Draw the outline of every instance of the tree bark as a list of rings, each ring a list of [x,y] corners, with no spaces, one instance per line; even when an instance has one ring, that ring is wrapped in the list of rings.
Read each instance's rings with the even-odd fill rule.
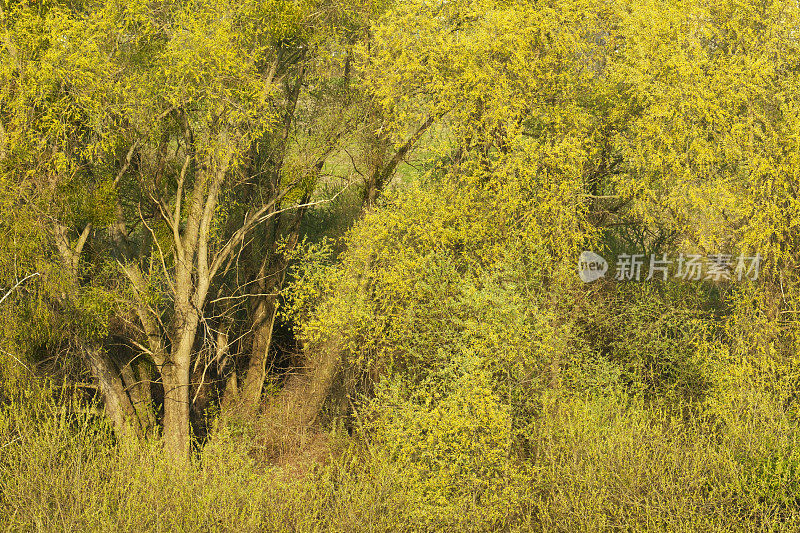
[[[162,370],[162,378],[164,389],[164,408],[163,435],[165,451],[174,463],[181,463],[188,460],[189,454],[190,433],[188,395],[186,391],[188,386],[188,373],[184,367],[171,363]]]
[[[190,393],[191,358],[193,351],[199,319],[198,308],[202,307],[205,297],[204,288],[206,283],[198,283],[191,304],[184,298],[194,287],[191,283],[191,276],[187,275],[176,280],[176,291],[179,296],[176,300],[176,317],[173,327],[173,347],[168,361],[163,365],[161,373],[164,386],[164,438],[166,451],[176,463],[185,462],[189,457],[191,439],[190,420]]]
[[[340,349],[334,339],[315,349],[315,356],[309,359],[307,367],[292,375],[280,392],[266,403],[261,411],[261,422],[271,430],[264,432],[267,442],[261,443],[267,448],[280,448],[294,438],[310,428],[315,422],[331,389],[340,361]]]
[[[257,410],[266,376],[267,365],[277,311],[276,296],[260,297],[253,316],[254,328],[251,357],[238,400],[244,414],[252,414]]]
[[[122,366],[121,371],[122,379],[129,397],[136,412],[143,435],[153,430],[157,422],[153,408],[152,397],[150,389],[150,384],[152,380],[149,370],[145,364],[137,364],[136,361],[132,361]]]
[[[140,437],[144,432],[136,410],[126,390],[119,370],[98,341],[86,341],[85,350],[86,359],[91,373],[98,382],[98,387],[103,398],[105,411],[111,420],[117,434],[121,436],[128,436],[133,435]],[[71,243],[68,237],[68,228],[58,222],[53,228],[53,233],[55,244],[61,258],[63,266],[73,286],[77,290],[81,284],[78,272],[81,254],[92,229],[91,224],[86,225],[75,243]]]
[[[126,392],[122,381],[112,361],[99,344],[91,344],[86,349],[86,355],[92,374],[98,381],[98,386],[104,400],[104,408],[107,415],[111,420],[116,432],[121,436],[142,436],[142,431],[136,411],[129,397]]]
[[[369,209],[373,206],[378,197],[392,177],[396,169],[422,135],[433,123],[435,118],[432,116],[424,121],[411,137],[398,149],[390,160],[385,164],[378,162],[366,183],[364,197],[364,206]]]
[[[279,234],[277,230],[274,235],[271,250],[262,262],[259,272],[259,288],[262,295],[258,297],[253,319],[254,331],[251,355],[238,403],[245,415],[254,415],[258,410],[266,375],[267,365],[278,308],[278,292],[283,286],[287,264],[285,257],[274,255]],[[291,224],[285,253],[291,252],[298,243],[300,232],[300,224],[307,208],[299,207]],[[308,202],[308,197],[304,197],[300,205]],[[268,297],[263,295],[271,293]],[[317,170],[321,170],[321,164]]]

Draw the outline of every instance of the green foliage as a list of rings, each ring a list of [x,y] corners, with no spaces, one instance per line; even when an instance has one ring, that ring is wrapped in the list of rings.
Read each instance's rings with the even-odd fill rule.
[[[480,360],[464,356],[464,360],[454,361],[419,384],[388,381],[382,382],[374,401],[374,419],[369,424],[373,428],[375,445],[387,452],[390,460],[398,466],[400,475],[406,480],[406,503],[409,507],[409,520],[427,530],[438,530],[456,524],[470,525],[481,524],[485,527],[498,526],[507,518],[508,504],[522,479],[512,460],[512,424],[508,407],[496,395],[489,373],[479,367]]]
[[[151,2],[137,1],[3,5],[0,55],[0,286],[10,286],[30,271],[43,274],[0,308],[0,521],[12,528],[483,531],[516,530],[798,530],[800,458],[798,454],[800,182],[798,2],[638,0],[619,4],[589,0],[404,0],[358,4],[304,0]],[[310,198],[335,182],[323,174],[359,171],[353,157],[318,149],[342,135],[335,125],[357,123],[381,142],[352,147],[364,153],[402,146],[414,132],[430,127],[420,166],[360,216],[355,195],[312,210],[304,226],[308,238],[294,249],[276,237],[274,254],[291,262],[279,316],[294,329],[311,364],[334,359],[335,388],[327,403],[334,422],[354,431],[344,451],[295,480],[254,460],[246,436],[219,430],[185,471],[170,470],[156,442],[114,442],[106,426],[55,403],[32,376],[38,352],[61,356],[79,342],[107,339],[113,323],[127,320],[134,291],[115,280],[119,250],[112,245],[111,228],[119,218],[136,223],[127,238],[146,251],[137,259],[148,275],[135,297],[160,320],[169,316],[169,273],[179,261],[170,241],[186,219],[171,228],[154,212],[173,209],[198,174],[182,172],[189,143],[204,171],[227,171],[208,229],[212,246],[228,238],[261,194],[292,185],[277,208]],[[694,251],[760,253],[765,262],[757,282],[577,282],[573,265],[581,249],[623,250],[635,253]],[[71,277],[58,256],[55,235],[74,248],[83,229],[97,231]],[[213,287],[224,301],[231,277]],[[355,94],[369,115],[351,105]]]

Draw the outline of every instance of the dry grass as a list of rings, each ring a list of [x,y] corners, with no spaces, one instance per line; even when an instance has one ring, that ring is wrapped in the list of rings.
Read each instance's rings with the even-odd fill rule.
[[[795,426],[768,398],[737,413],[737,425],[726,424],[713,430],[697,419],[681,420],[623,398],[595,398],[565,403],[531,426],[529,456],[520,456],[514,491],[506,492],[508,513],[502,523],[475,521],[481,509],[460,513],[446,512],[447,501],[424,525],[411,520],[405,502],[412,500],[402,463],[342,432],[307,432],[290,441],[269,461],[264,460],[252,435],[231,427],[220,428],[187,469],[172,468],[157,442],[116,442],[98,419],[40,407],[38,414],[19,406],[3,408],[0,441],[0,531],[17,531],[489,531],[796,531],[800,526],[797,438]]]

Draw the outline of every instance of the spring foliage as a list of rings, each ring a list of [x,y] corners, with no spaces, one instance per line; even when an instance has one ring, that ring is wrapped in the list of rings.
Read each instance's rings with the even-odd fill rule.
[[[207,484],[223,483],[218,506],[201,509],[206,528],[219,516],[228,529],[547,530],[794,530],[798,527],[800,336],[800,203],[800,8],[796,2],[773,1],[571,0],[405,0],[369,5],[376,20],[356,39],[358,10],[333,3],[265,2],[233,7],[198,1],[163,6],[107,4],[98,14],[76,17],[63,7],[44,20],[21,6],[8,13],[20,49],[3,48],[6,57],[49,55],[48,67],[21,75],[10,62],[0,69],[4,155],[0,159],[0,211],[14,211],[13,191],[39,172],[59,176],[51,189],[34,198],[68,225],[107,227],[114,221],[107,202],[122,195],[145,195],[148,185],[174,193],[172,181],[119,187],[105,154],[117,154],[137,134],[150,140],[139,170],[147,180],[158,175],[157,140],[176,133],[158,117],[165,106],[188,106],[206,163],[238,165],[255,139],[280,127],[282,115],[270,103],[281,96],[263,87],[264,64],[279,43],[314,40],[306,24],[321,13],[349,39],[345,63],[377,137],[400,148],[419,131],[418,145],[396,184],[358,215],[341,243],[325,240],[325,227],[305,232],[312,239],[290,254],[289,284],[281,292],[281,320],[290,325],[310,368],[325,367],[332,376],[318,423],[331,432],[333,458],[301,479],[287,482],[274,470],[259,471],[250,435],[237,440],[223,424],[174,485],[157,477],[179,512],[170,526],[187,527],[180,514],[194,512]],[[149,501],[140,476],[113,457],[109,434],[85,435],[88,456],[60,441],[92,424],[78,419],[71,430],[65,416],[37,435],[30,420],[14,415],[15,402],[49,406],[48,399],[23,399],[24,376],[8,361],[0,413],[0,511],[14,521],[28,507],[39,522],[66,498],[53,488],[26,497],[20,476],[46,480],[54,450],[88,471],[57,471],[65,483],[94,483],[101,468],[131,479],[138,496],[81,503],[63,519],[64,527],[112,528]],[[758,253],[763,259],[759,280],[723,281],[580,282],[573,270],[583,249],[636,253]],[[20,217],[0,225],[10,245],[0,255],[4,283],[16,278],[19,269],[53,272],[38,297],[45,303],[66,286],[35,211],[21,210]],[[110,295],[120,290],[100,249],[81,272],[80,321],[87,337],[102,338],[110,318],[127,312]],[[47,304],[21,298],[5,328],[22,351],[34,317],[50,317]],[[303,144],[298,142],[278,177],[304,177],[295,195],[313,194],[319,183],[303,172]],[[247,203],[222,194],[209,242],[215,243]],[[146,473],[165,469],[147,443],[127,454],[148,458]],[[340,157],[323,169],[362,173],[349,151]],[[150,283],[157,288],[176,258],[159,265],[151,254]],[[164,225],[153,230],[153,251],[171,237]],[[343,50],[333,47],[315,58],[322,64]],[[307,120],[307,141],[325,120]],[[166,159],[175,177],[181,161]],[[11,126],[29,116],[26,128]],[[57,88],[69,83],[68,98]]]

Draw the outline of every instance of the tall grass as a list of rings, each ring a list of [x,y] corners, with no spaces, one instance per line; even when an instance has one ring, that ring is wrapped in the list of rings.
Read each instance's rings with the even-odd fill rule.
[[[510,490],[504,490],[508,510],[503,520],[480,521],[480,509],[447,509],[462,502],[442,502],[423,523],[405,508],[413,498],[402,461],[390,460],[386,453],[357,437],[333,431],[327,457],[318,455],[318,462],[284,461],[278,466],[255,458],[252,435],[236,434],[224,428],[217,432],[187,467],[173,467],[155,439],[142,442],[117,441],[102,420],[89,414],[76,414],[41,397],[34,403],[5,405],[0,413],[0,531],[665,531],[800,531],[800,456],[795,425],[769,397],[760,397],[723,423],[712,423],[699,417],[676,417],[637,400],[615,395],[554,401],[545,414],[531,426],[528,451],[516,459],[517,470],[509,473]]]

